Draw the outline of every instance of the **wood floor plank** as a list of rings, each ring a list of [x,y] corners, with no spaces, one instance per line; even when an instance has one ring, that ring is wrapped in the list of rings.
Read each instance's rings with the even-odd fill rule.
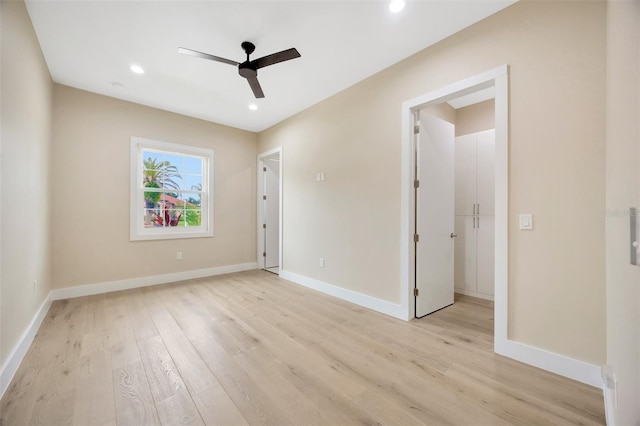
[[[216,385],[192,396],[200,414],[206,425],[249,426],[249,424],[240,412],[231,399],[220,385]]]
[[[91,352],[80,359],[80,373],[78,378],[77,387],[78,392],[74,403],[73,424],[80,425],[103,425],[116,424],[113,378],[110,353],[105,350]]]
[[[582,425],[605,424],[602,391],[493,353],[493,302],[456,294],[454,305],[419,320],[404,322],[294,284],[265,271],[250,271],[54,302],[21,365],[0,402],[0,425],[55,424],[151,425],[156,424],[270,425],[441,424],[527,425],[531,424]]]
[[[141,362],[137,362],[117,369],[113,371],[113,378],[114,384],[116,416],[118,425],[159,425],[160,423],[147,378]]]
[[[270,425],[274,424],[283,425],[293,424],[291,420],[274,404],[269,396],[237,363],[223,348],[204,334],[191,340],[224,390],[236,406],[251,425]]]
[[[160,336],[156,336],[138,343],[142,359],[142,363],[145,369],[154,401],[159,402],[182,393],[186,393],[186,387],[175,365]]]
[[[38,370],[32,367],[24,368],[21,367],[17,372],[5,394],[0,402],[0,425],[27,425],[32,414],[36,399],[41,394],[36,382],[38,374]]]
[[[192,398],[187,392],[180,392],[172,396],[156,403],[159,417],[163,425],[204,425],[202,418],[196,407]]]
[[[140,353],[137,346],[135,334],[133,328],[134,324],[130,321],[125,304],[111,304],[106,307],[105,312],[107,329],[105,335],[105,346],[111,353],[113,369],[118,369],[128,365],[137,363],[141,361]],[[110,300],[119,300],[114,297]]]
[[[144,299],[140,291],[137,291],[129,296],[126,302],[127,313],[130,320],[135,326],[133,329],[136,339],[140,342],[160,335],[148,311],[144,302]]]
[[[196,394],[204,391],[219,384],[217,380],[187,337],[179,326],[169,312],[163,309],[157,312],[153,317],[154,322],[159,330],[162,338],[184,382],[191,394]]]

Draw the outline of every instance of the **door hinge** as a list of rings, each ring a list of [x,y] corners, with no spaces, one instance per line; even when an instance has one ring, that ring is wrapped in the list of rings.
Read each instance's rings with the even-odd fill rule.
[[[419,188],[420,184],[420,181],[416,179],[415,181],[414,179],[414,188],[417,188],[415,189]]]
[[[419,242],[419,236],[418,234],[414,234],[414,241],[415,243]]]
[[[415,297],[419,296],[419,290],[418,288],[414,288],[414,295]]]
[[[266,172],[267,170],[267,168],[265,167],[263,167],[263,171]]]
[[[420,126],[419,125],[415,125],[413,129],[414,134],[419,134],[420,130]]]
[[[263,224],[263,229],[266,229],[267,225],[266,227],[266,224]]]
[[[263,195],[263,200],[266,200],[267,198],[267,196],[265,195]]]
[[[266,252],[263,252],[262,256],[263,254],[263,257],[266,257]]]

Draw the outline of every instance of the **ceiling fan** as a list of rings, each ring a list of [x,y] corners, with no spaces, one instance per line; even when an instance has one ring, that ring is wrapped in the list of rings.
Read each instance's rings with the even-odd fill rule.
[[[297,49],[293,48],[269,55],[253,60],[249,59],[250,54],[254,52],[255,48],[255,44],[245,41],[240,44],[246,54],[247,60],[241,63],[231,60],[209,54],[181,47],[178,48],[178,52],[184,54],[237,66],[239,74],[247,80],[256,98],[264,98],[264,94],[257,78],[257,70],[261,68],[281,62],[297,58],[301,56]]]

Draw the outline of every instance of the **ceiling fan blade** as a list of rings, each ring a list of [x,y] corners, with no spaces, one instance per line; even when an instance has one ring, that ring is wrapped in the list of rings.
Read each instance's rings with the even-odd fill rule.
[[[177,52],[184,54],[201,58],[215,61],[224,63],[235,66],[239,64],[238,62],[223,58],[209,54],[181,47],[179,47]]]
[[[257,78],[253,77],[255,78],[248,78],[247,80],[256,98],[264,98],[265,96],[259,83]]]
[[[291,48],[283,51],[262,57],[257,59],[250,62],[252,66],[258,69],[281,62],[301,57],[300,53],[295,48]]]

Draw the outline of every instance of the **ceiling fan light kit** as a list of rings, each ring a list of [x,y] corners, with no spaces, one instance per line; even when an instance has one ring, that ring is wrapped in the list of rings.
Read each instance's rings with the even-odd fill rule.
[[[209,54],[182,47],[178,47],[178,52],[184,54],[223,63],[236,66],[240,75],[248,81],[253,93],[256,98],[265,98],[264,93],[257,78],[257,70],[277,63],[282,62],[301,57],[300,53],[294,48],[289,49],[259,58],[254,60],[250,60],[250,55],[255,51],[255,45],[249,41],[245,41],[240,44],[246,55],[246,61],[241,63]]]

